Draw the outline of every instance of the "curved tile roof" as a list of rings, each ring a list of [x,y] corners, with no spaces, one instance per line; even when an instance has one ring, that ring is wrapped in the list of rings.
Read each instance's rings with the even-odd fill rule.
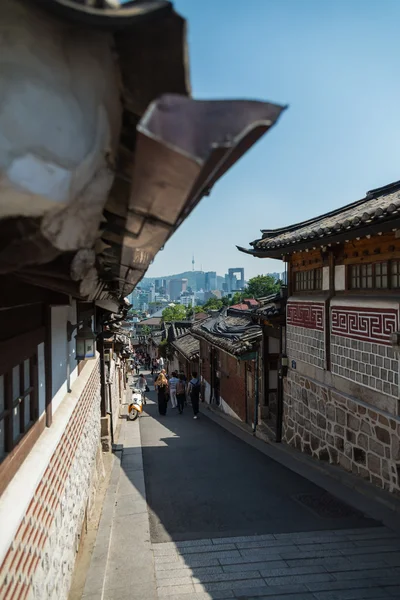
[[[255,251],[269,251],[283,249],[288,249],[292,246],[309,241],[317,241],[349,231],[360,229],[367,226],[400,218],[400,180],[382,188],[375,189],[367,193],[366,197],[358,201],[310,220],[286,227],[274,230],[262,230],[263,237],[251,243]],[[249,253],[254,252],[250,249]]]

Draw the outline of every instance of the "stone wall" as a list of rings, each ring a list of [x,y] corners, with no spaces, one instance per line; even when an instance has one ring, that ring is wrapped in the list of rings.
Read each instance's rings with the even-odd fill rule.
[[[91,369],[90,376],[77,402],[67,425],[22,520],[13,542],[0,568],[0,597],[26,600],[67,599],[78,546],[86,515],[90,514],[98,478],[102,475],[102,463],[100,451],[100,383],[99,360],[93,364],[90,360],[79,377],[84,377],[86,369]]]
[[[321,460],[340,465],[344,469],[360,476],[378,486],[395,493],[400,493],[400,419],[392,416],[327,386],[320,384],[289,369],[288,375],[284,382],[284,413],[283,436],[284,441],[301,451]]]
[[[287,350],[290,360],[300,360],[316,366],[320,368],[324,368],[325,362],[325,351],[324,332],[312,329],[302,327],[287,325]]]
[[[398,381],[398,374],[399,366],[398,359],[395,358],[394,350],[391,346],[345,337],[341,335],[331,335],[331,369],[332,373],[351,380],[378,391],[397,398],[399,394]]]

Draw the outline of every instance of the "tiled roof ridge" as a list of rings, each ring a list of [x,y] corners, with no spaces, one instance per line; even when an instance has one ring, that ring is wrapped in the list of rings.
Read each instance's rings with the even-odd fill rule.
[[[255,246],[259,244],[259,242],[277,237],[283,234],[293,232],[318,222],[326,218],[333,217],[346,212],[371,200],[388,195],[400,189],[400,180],[374,189],[367,192],[364,198],[358,200],[313,218],[291,225],[275,229],[261,229],[262,237],[263,238],[257,239],[250,243],[251,246]]]

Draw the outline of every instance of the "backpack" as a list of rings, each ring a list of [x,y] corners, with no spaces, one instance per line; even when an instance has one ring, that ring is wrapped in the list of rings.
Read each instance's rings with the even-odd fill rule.
[[[196,383],[191,383],[191,395],[195,396],[193,397],[198,397],[200,393],[200,380],[198,379],[197,378]]]
[[[176,389],[176,393],[180,395],[186,394],[185,393],[185,385],[183,381],[179,381],[177,384]]]

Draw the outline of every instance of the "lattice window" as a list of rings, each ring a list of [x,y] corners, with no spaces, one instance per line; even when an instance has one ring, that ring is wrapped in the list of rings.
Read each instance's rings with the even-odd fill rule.
[[[0,461],[4,459],[9,452],[17,445],[20,440],[27,432],[37,418],[38,412],[37,371],[37,353],[36,353],[0,376]]]
[[[314,291],[322,289],[322,268],[317,268],[308,270],[301,271],[295,272],[295,291]]]
[[[380,262],[357,265],[349,265],[349,289],[395,289],[400,287],[400,260],[391,260]]]
[[[391,275],[390,279],[391,287],[394,288],[400,288],[400,260],[392,260],[391,263]]]

